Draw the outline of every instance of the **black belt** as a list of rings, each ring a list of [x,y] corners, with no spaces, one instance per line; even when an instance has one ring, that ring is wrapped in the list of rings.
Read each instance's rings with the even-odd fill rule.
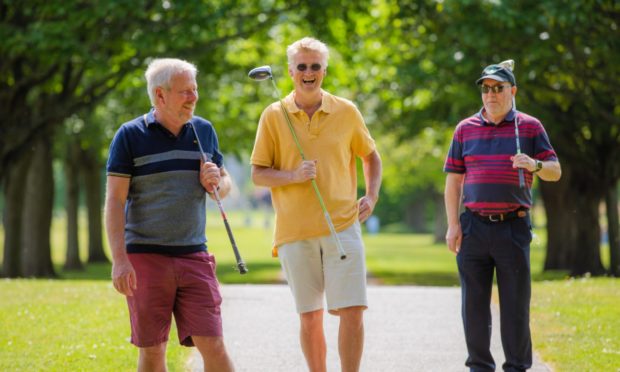
[[[480,220],[484,222],[491,223],[496,223],[508,221],[518,218],[523,218],[527,216],[528,210],[527,208],[519,208],[519,209],[506,213],[501,214],[483,215],[477,212],[472,211],[468,209],[472,214],[474,216]]]

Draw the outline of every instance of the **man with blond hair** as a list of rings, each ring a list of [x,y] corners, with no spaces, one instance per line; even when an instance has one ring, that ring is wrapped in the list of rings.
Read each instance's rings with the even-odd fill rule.
[[[276,216],[274,245],[300,315],[300,343],[310,371],[326,371],[326,344],[323,326],[324,296],[329,313],[340,317],[338,344],[342,371],[359,371],[364,341],[363,312],[367,307],[365,255],[360,226],[372,213],[378,198],[381,181],[381,160],[360,112],[353,103],[322,90],[321,85],[326,74],[329,52],[325,44],[313,38],[303,38],[288,46],[288,72],[294,83],[294,90],[280,103],[276,102],[265,109],[260,119],[254,149],[251,157],[253,182],[257,185],[270,187]],[[342,260],[310,181],[315,179],[346,254],[346,259]],[[357,201],[356,156],[362,159],[366,188],[366,194]],[[303,160],[297,148],[285,118],[283,108],[288,112],[294,130],[308,160]]]
[[[106,228],[113,259],[112,274],[114,288],[127,298],[131,327],[131,342],[139,348],[138,371],[166,371],[166,348],[173,313],[175,318],[180,343],[185,346],[196,346],[203,358],[205,371],[232,371],[233,367],[223,341],[220,305],[222,300],[215,272],[215,258],[207,252],[205,232],[206,215],[205,204],[205,192],[212,193],[216,187],[223,198],[231,188],[230,178],[224,168],[216,134],[210,122],[193,114],[198,97],[196,78],[197,70],[193,64],[177,59],[156,59],[150,63],[145,74],[148,92],[153,107],[151,111],[122,125],[111,143],[107,167]],[[194,127],[209,159],[206,163],[202,162]]]

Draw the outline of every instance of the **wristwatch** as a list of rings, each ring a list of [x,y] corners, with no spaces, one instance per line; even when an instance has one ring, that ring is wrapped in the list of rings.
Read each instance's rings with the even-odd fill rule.
[[[542,170],[543,166],[543,162],[539,160],[536,160],[536,167],[534,171],[531,172],[534,173],[541,171],[539,170]]]

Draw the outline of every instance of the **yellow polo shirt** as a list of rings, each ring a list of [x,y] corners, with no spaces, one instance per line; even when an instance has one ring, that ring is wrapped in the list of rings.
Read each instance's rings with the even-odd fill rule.
[[[356,157],[365,157],[375,150],[375,143],[370,134],[359,111],[351,101],[323,92],[322,104],[310,120],[307,114],[296,106],[293,92],[282,100],[285,105],[297,136],[307,160],[317,160],[317,170],[316,181],[336,230],[341,231],[352,225],[358,217],[357,193]],[[322,236],[329,235],[330,231],[318,200],[312,187],[311,180],[303,183],[270,188],[276,216],[274,243],[276,247],[282,244]],[[250,160],[252,165],[262,166],[282,170],[292,170],[298,167],[302,160],[278,101],[264,109],[259,122],[254,148]]]

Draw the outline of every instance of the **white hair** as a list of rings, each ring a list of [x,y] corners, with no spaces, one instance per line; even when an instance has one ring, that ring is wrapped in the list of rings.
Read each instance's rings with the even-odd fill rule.
[[[326,68],[329,56],[329,51],[326,44],[314,38],[310,37],[305,37],[287,46],[287,52],[288,64],[290,65],[294,63],[294,59],[296,55],[300,52],[315,52],[320,54],[322,58],[325,63]]]
[[[195,65],[184,60],[171,58],[162,58],[160,59],[155,59],[151,62],[149,64],[145,73],[145,77],[147,81],[147,91],[152,105],[155,106],[155,90],[158,86],[169,90],[172,77],[181,73],[189,72],[196,79],[197,69]]]

